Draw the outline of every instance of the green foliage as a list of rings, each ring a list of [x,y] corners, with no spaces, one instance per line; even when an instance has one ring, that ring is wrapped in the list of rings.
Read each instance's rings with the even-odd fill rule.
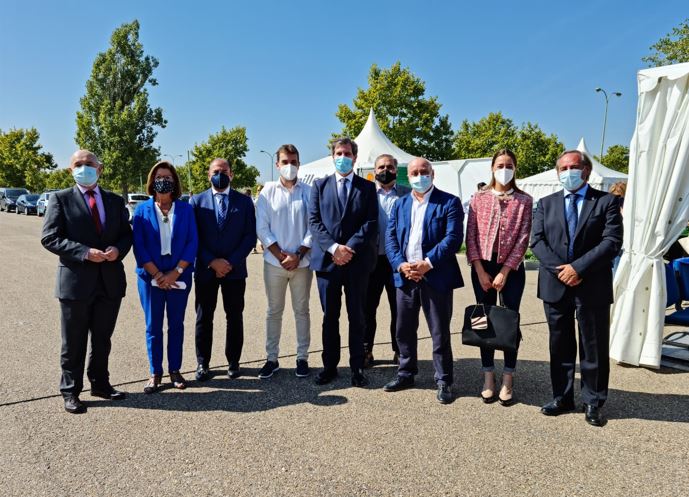
[[[44,189],[63,189],[71,187],[75,184],[70,169],[66,168],[60,168],[62,169],[57,169],[45,174],[44,180],[45,182]]]
[[[607,167],[627,174],[629,166],[629,147],[622,145],[613,145],[608,148],[605,154],[602,158],[595,156],[596,160]]]
[[[673,32],[662,38],[655,44],[649,48],[655,52],[648,56],[642,58],[643,61],[649,63],[650,66],[654,67],[671,64],[689,62],[689,19],[687,19],[671,31]]]
[[[140,175],[146,175],[159,156],[159,149],[152,145],[157,134],[156,127],[166,127],[161,108],[150,108],[146,85],[156,86],[157,82],[152,76],[153,71],[158,65],[157,59],[144,54],[142,45],[139,41],[139,24],[137,20],[123,25],[112,33],[109,49],[96,57],[90,78],[86,84],[86,94],[80,100],[81,110],[77,112],[77,130],[75,139],[78,145],[95,153],[105,166],[101,182],[106,187],[119,190],[126,196],[131,186],[138,188]]]
[[[11,187],[24,187],[32,191],[41,191],[44,186],[45,172],[57,167],[51,154],[43,151],[39,142],[40,136],[38,131],[34,128],[28,129],[12,129],[7,132],[0,131],[0,185]]]
[[[407,68],[402,68],[399,61],[388,69],[381,69],[375,63],[371,66],[368,78],[369,86],[366,90],[359,88],[351,108],[345,104],[339,105],[336,115],[344,126],[340,135],[355,137],[363,128],[372,107],[380,127],[393,143],[410,154],[426,157],[430,160],[444,160],[450,157],[452,149],[452,130],[448,115],[440,115],[441,104],[437,102],[437,97],[425,98],[425,83]]]
[[[559,154],[564,150],[564,146],[554,134],[546,135],[537,124],[528,122],[519,127],[510,119],[498,112],[490,114],[476,122],[463,121],[454,139],[454,157],[465,159],[469,158],[492,157],[497,150],[504,148],[510,148],[517,157],[518,167],[517,176],[521,178],[542,172],[553,167]]]
[[[260,173],[256,167],[248,165],[243,160],[248,149],[246,127],[237,126],[229,130],[224,127],[217,134],[211,134],[206,142],[195,145],[191,153],[193,158],[183,166],[177,169],[185,191],[189,191],[188,179],[189,175],[188,168],[191,168],[192,184],[191,189],[195,194],[210,187],[208,176],[208,169],[212,160],[216,158],[223,158],[229,161],[233,174],[232,189],[238,189],[254,186]]]

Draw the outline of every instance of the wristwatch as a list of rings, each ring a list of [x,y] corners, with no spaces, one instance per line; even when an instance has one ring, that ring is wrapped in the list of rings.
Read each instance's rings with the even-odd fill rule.
[[[184,270],[185,269],[180,266],[176,266],[175,269],[179,275],[183,274]]]

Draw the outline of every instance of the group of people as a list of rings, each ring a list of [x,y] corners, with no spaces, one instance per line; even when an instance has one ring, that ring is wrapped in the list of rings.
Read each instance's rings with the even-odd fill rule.
[[[457,255],[464,240],[464,210],[459,198],[434,186],[433,164],[420,156],[407,163],[408,188],[397,182],[398,160],[384,153],[374,161],[374,183],[353,173],[359,147],[346,136],[331,143],[334,172],[310,186],[298,180],[300,154],[294,145],[282,145],[275,154],[279,180],[265,184],[254,206],[250,198],[232,188],[233,171],[227,160],[218,157],[208,165],[209,189],[182,202],[180,182],[173,164],[159,161],[150,171],[146,185],[151,198],[137,207],[130,227],[122,198],[97,186],[103,166],[92,152],[81,150],[72,155],[70,167],[77,186],[52,195],[43,228],[42,245],[60,257],[56,290],[62,313],[61,393],[68,413],[86,412],[86,405],[80,400],[89,334],[92,344],[87,371],[93,396],[116,400],[126,397],[109,382],[108,359],[111,338],[126,285],[122,260],[133,245],[137,266],[137,285],[144,314],[150,375],[143,392],[151,395],[160,389],[163,377],[164,317],[167,313],[167,365],[171,386],[182,390],[188,385],[181,372],[185,311],[193,280],[195,290],[197,381],[209,380],[213,334],[213,319],[220,290],[226,318],[225,351],[229,378],[239,378],[244,333],[243,318],[248,258],[258,239],[264,248],[263,278],[267,302],[265,327],[266,361],[257,376],[265,380],[279,371],[279,345],[288,286],[297,330],[296,377],[310,376],[308,359],[311,331],[309,300],[314,271],[322,309],[322,368],[315,376],[316,385],[325,385],[337,379],[341,353],[340,319],[343,289],[349,327],[347,335],[352,387],[365,387],[370,383],[364,371],[373,365],[377,310],[385,290],[391,315],[390,330],[392,360],[398,364],[397,375],[383,387],[387,393],[411,388],[418,373],[417,334],[421,308],[430,329],[437,400],[444,405],[453,402],[453,357],[450,337],[454,289],[464,286]],[[582,394],[586,422],[599,427],[606,422],[600,411],[607,397],[609,312],[612,296],[611,262],[620,249],[623,234],[617,197],[595,190],[586,183],[593,167],[585,154],[575,150],[564,151],[555,164],[564,190],[541,199],[533,214],[532,198],[516,186],[517,159],[512,151],[503,148],[492,157],[491,180],[470,199],[466,231],[466,250],[476,302],[495,305],[500,294],[503,305],[518,312],[525,286],[524,257],[529,245],[541,262],[537,295],[543,302],[549,328],[553,400],[540,409],[547,416],[574,410],[574,376],[577,352],[575,317],[578,323]],[[513,404],[517,352],[505,352],[501,387],[497,389],[493,349],[480,349],[484,383],[479,396],[487,403]]]

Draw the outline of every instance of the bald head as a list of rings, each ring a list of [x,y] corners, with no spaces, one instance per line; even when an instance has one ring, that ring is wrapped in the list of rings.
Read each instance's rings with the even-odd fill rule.
[[[69,168],[73,170],[76,166],[77,167],[84,165],[90,166],[99,169],[99,173],[102,166],[99,160],[95,154],[85,149],[81,149],[73,153],[70,159],[70,164]]]
[[[426,159],[422,157],[417,157],[408,163],[408,176],[428,175],[432,175],[433,171],[432,164]]]

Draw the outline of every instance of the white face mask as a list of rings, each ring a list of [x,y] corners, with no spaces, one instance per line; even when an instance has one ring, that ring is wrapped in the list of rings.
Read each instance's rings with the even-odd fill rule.
[[[280,174],[285,180],[290,181],[294,180],[297,176],[298,170],[298,166],[296,166],[291,164],[288,164],[280,166],[279,171]]]
[[[514,176],[514,169],[502,168],[494,170],[494,177],[496,181],[503,186],[509,185]]]

